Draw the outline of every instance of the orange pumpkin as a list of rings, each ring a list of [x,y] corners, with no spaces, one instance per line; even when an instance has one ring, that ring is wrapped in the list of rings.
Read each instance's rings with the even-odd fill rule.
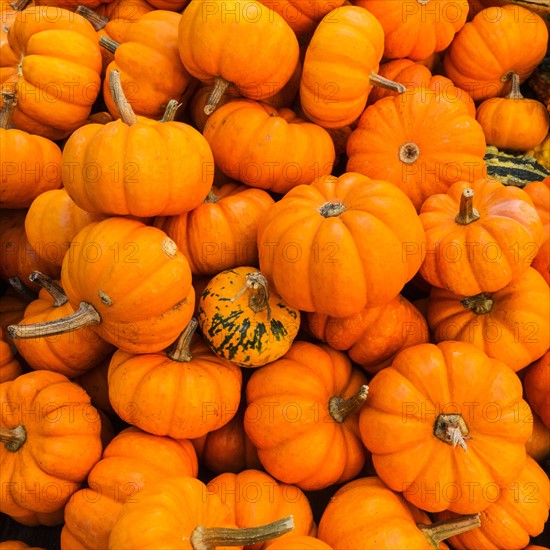
[[[227,86],[232,83],[242,96],[256,100],[265,99],[280,90],[290,79],[298,63],[299,51],[298,41],[295,34],[282,17],[256,0],[225,0],[219,3],[206,4],[201,0],[191,0],[183,12],[180,23],[178,40],[181,60],[189,73],[201,81],[209,83],[215,81],[217,85],[206,107],[209,115],[215,109],[215,105]]]
[[[269,210],[260,223],[258,234],[259,261],[260,269],[278,294],[291,306],[306,312],[316,312],[339,317],[354,315],[366,308],[385,304],[399,294],[405,283],[413,277],[421,264],[424,235],[412,203],[400,189],[386,182],[374,180],[357,173],[345,173],[339,177],[327,176],[319,178],[309,185],[297,186],[291,190]]]
[[[506,96],[490,98],[481,103],[477,108],[476,119],[482,126],[486,139],[487,144],[502,149],[520,151],[524,152],[533,149],[544,141],[550,126],[550,115],[544,104],[534,99],[525,98],[520,92],[519,83],[519,75],[515,72],[511,74],[512,84],[511,90]]]
[[[433,195],[424,202],[420,212],[420,219],[426,233],[426,255],[419,272],[425,280],[434,286],[448,290],[460,296],[472,296],[485,292],[496,292],[520,277],[526,271],[542,244],[543,232],[541,220],[530,198],[521,188],[505,186],[496,180],[485,178],[470,182],[460,181],[451,186],[447,193]]]
[[[550,501],[550,482],[547,475],[534,459],[528,457],[523,469],[509,486],[498,492],[492,494],[493,503],[480,513],[481,524],[480,528],[451,537],[448,542],[457,550],[481,549],[486,550],[513,550],[525,548],[529,543],[530,537],[534,537],[542,533],[549,515]],[[444,519],[456,517],[453,513],[441,513],[438,519]]]
[[[102,455],[101,420],[84,390],[61,374],[47,371],[34,371],[0,384],[0,402],[2,406],[0,420],[0,457],[2,484],[8,489],[4,491],[0,510],[24,525],[53,525],[63,522],[63,508],[72,495],[80,488],[89,472]],[[28,491],[31,487],[34,492],[31,499]]]
[[[17,103],[13,118],[14,128],[56,140],[66,138],[76,129],[84,124],[100,91],[101,55],[94,28],[87,20],[71,11],[53,6],[32,6],[18,13],[8,33],[9,44],[19,60],[16,65],[3,65],[0,81],[3,90],[17,90]],[[56,39],[52,40],[52,32]]]
[[[121,91],[120,76],[117,71],[110,71],[109,81],[119,100],[117,104],[121,113],[121,119],[105,124],[87,124],[72,134],[65,144],[63,152],[63,180],[67,192],[76,204],[84,210],[112,215],[146,217],[161,215],[176,215],[191,210],[203,201],[212,185],[214,168],[212,154],[208,143],[198,131],[186,124],[173,121],[158,121],[144,117],[137,117]],[[109,142],[107,150],[103,144]]]
[[[503,288],[493,293],[484,293],[467,297],[454,294],[447,290],[433,287],[428,301],[427,318],[430,329],[436,342],[447,340],[467,341],[481,349],[490,357],[500,360],[508,365],[515,371],[525,368],[544,354],[550,346],[550,320],[548,314],[548,303],[550,303],[550,288],[541,275],[533,268],[528,268],[522,275]]]
[[[192,341],[197,323],[192,319],[170,353],[148,353],[137,355],[118,350],[111,359],[108,374],[109,398],[116,413],[125,421],[155,435],[167,435],[174,438],[198,438],[225,425],[236,413],[240,400],[242,373],[238,367],[212,353],[204,341],[198,336]],[[158,399],[164,403],[163,411],[159,410]]]
[[[543,224],[544,241],[533,260],[531,265],[541,274],[550,286],[550,176],[540,181],[531,183],[524,187],[525,192],[530,196]]]
[[[525,444],[532,432],[532,424],[523,420],[531,410],[522,397],[522,385],[516,374],[505,364],[489,357],[475,346],[465,342],[444,341],[438,344],[422,344],[405,349],[397,355],[391,366],[378,372],[369,383],[369,399],[360,412],[359,426],[362,439],[370,453],[378,476],[393,490],[401,491],[408,501],[428,512],[448,510],[462,514],[477,513],[491,505],[492,491],[508,486],[520,473],[526,462]]]
[[[486,147],[485,139],[481,126],[470,114],[465,104],[438,91],[416,89],[394,96],[383,98],[368,107],[361,116],[357,126],[348,139],[347,146],[348,161],[346,167],[348,171],[359,172],[372,178],[388,181],[397,186],[409,197],[418,211],[426,199],[433,194],[445,192],[456,181],[473,181],[485,174],[484,158]]]
[[[526,445],[527,454],[542,465],[550,456],[550,429],[545,425],[540,417],[534,412],[532,412],[533,424],[533,431],[531,436]]]
[[[260,460],[267,472],[280,481],[296,485],[304,490],[320,490],[333,484],[348,481],[360,472],[365,462],[366,454],[357,432],[358,409],[367,397],[366,377],[360,370],[352,368],[351,362],[346,355],[325,345],[296,341],[282,358],[254,371],[246,387],[247,406],[244,422],[245,431],[257,449]]]
[[[65,508],[65,523],[61,532],[61,549],[90,549],[108,548],[109,534],[125,501],[139,501],[142,488],[152,482],[178,476],[197,477],[198,467],[196,455],[192,446],[188,440],[178,440],[148,434],[133,426],[122,430],[106,447],[101,458],[90,471],[88,478],[88,486],[74,493]]]
[[[8,540],[10,541],[6,541],[0,542],[0,550],[45,550],[47,549],[36,547],[32,547],[22,541]]]
[[[301,550],[332,550],[331,547],[316,537],[305,535],[294,535],[290,533],[288,536],[282,537],[269,542],[264,547],[265,550],[295,550],[298,548]]]
[[[201,274],[214,275],[224,270],[240,266],[258,265],[258,253],[256,241],[257,228],[260,220],[269,208],[273,205],[274,201],[266,191],[234,183],[228,183],[219,187],[213,186],[205,200],[191,211],[177,216],[157,217],[154,223],[155,227],[162,229],[177,245],[188,260],[193,275]]]
[[[384,55],[385,59],[407,58],[417,61],[427,58],[433,54],[444,50],[451,44],[456,33],[463,27],[466,22],[469,6],[467,0],[456,1],[448,0],[354,0],[355,4],[368,10],[379,20],[384,31]]]
[[[16,356],[16,350],[12,343],[7,340],[4,336],[4,330],[0,325],[0,383],[13,380],[19,376],[22,372],[22,368],[21,364]]]
[[[453,40],[444,56],[444,74],[453,81],[455,85],[469,93],[476,102],[498,96],[504,95],[509,92],[511,83],[508,75],[513,71],[519,75],[520,84],[526,80],[545,56],[548,39],[548,30],[542,18],[531,11],[518,5],[507,5],[485,8],[476,14],[471,21],[466,23]]]
[[[385,305],[365,309],[358,314],[348,317],[331,317],[327,315],[316,313],[309,313],[306,317],[306,326],[314,337],[327,343],[334,349],[346,351],[353,362],[359,365],[368,372],[373,374],[391,364],[393,359],[398,352],[407,347],[429,341],[428,327],[425,319],[415,306],[399,294]]]
[[[300,93],[301,107],[308,118],[323,127],[332,128],[341,128],[354,122],[362,113],[373,85],[372,74],[377,72],[384,48],[384,32],[378,19],[369,11],[356,5],[344,5],[333,10],[324,16],[316,28],[306,50],[300,85]]]
[[[218,108],[209,118],[204,127],[203,134],[211,147],[215,163],[225,175],[249,186],[268,190],[275,193],[283,194],[298,185],[310,183],[318,177],[330,174],[334,165],[335,155],[334,145],[330,136],[323,128],[299,118],[292,110],[285,108],[278,110],[265,103],[261,103],[243,99],[236,99]]]
[[[547,390],[550,385],[550,351],[547,351],[542,357],[529,366],[525,373],[523,381],[526,399],[531,407],[540,417],[548,429],[550,429],[550,394]]]
[[[109,400],[108,385],[108,369],[111,357],[110,355],[98,365],[80,374],[72,380],[77,383],[90,395],[92,405],[110,416],[115,416],[116,414]]]

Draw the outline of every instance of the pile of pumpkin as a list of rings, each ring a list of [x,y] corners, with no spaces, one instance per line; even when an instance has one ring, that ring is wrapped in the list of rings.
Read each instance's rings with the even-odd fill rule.
[[[522,550],[543,532],[550,504],[547,468],[550,455],[549,277],[550,172],[548,31],[544,4],[485,0],[261,0],[82,0],[2,1],[1,62],[0,301],[0,513],[25,527],[60,526],[60,549],[205,549],[237,547],[259,550],[436,548]],[[314,515],[317,494],[332,496]],[[27,547],[4,541],[0,548]]]

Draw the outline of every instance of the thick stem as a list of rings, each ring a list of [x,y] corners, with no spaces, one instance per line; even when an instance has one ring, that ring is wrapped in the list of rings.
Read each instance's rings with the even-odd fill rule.
[[[112,53],[115,53],[118,48],[121,44],[106,36],[101,36],[99,40],[99,45],[103,47],[107,50]]]
[[[480,293],[480,294],[464,298],[461,303],[464,307],[470,309],[477,315],[488,314],[492,309],[494,302],[490,295],[486,293]]]
[[[106,26],[109,21],[108,18],[99,14],[93,10],[83,5],[79,5],[74,12],[82,16],[90,22],[95,30],[98,31],[102,29]]]
[[[138,122],[137,118],[130,104],[125,97],[120,78],[120,73],[116,69],[109,72],[109,87],[114,102],[119,112],[122,121],[130,126]]]
[[[7,279],[12,288],[25,300],[30,302],[36,299],[36,294],[31,291],[27,286],[25,286],[20,278],[16,276],[14,276]]]
[[[371,72],[369,79],[371,85],[389,90],[398,93],[403,93],[406,91],[406,87],[402,84],[391,80],[376,73]]]
[[[85,302],[81,302],[78,310],[66,317],[42,323],[23,325],[9,325],[7,329],[12,338],[36,338],[65,333],[91,325],[101,323],[101,317],[95,308],[90,304]]]
[[[67,303],[68,298],[62,288],[53,280],[49,277],[40,272],[36,271],[29,276],[30,280],[46,290],[50,294],[53,299],[53,307],[60,307]]]
[[[329,401],[329,412],[332,418],[338,423],[343,423],[346,417],[360,407],[366,399],[368,394],[368,386],[363,384],[356,394],[349,398],[344,398],[337,396],[331,397]]]
[[[461,225],[467,225],[473,222],[478,220],[480,216],[479,212],[473,207],[473,203],[474,191],[469,188],[464,190],[462,194],[460,203],[459,212],[455,218],[456,222]]]
[[[218,104],[230,83],[230,82],[221,77],[216,77],[215,80],[214,87],[210,94],[204,107],[204,113],[207,115],[211,115],[215,110]]]
[[[347,210],[344,204],[341,202],[334,200],[335,201],[330,201],[323,204],[319,209],[319,213],[325,218],[339,216]]]
[[[175,99],[171,99],[168,103],[164,112],[161,122],[171,122],[173,121],[178,110],[181,106],[181,103],[178,103]]]
[[[519,100],[524,99],[524,97],[521,93],[520,88],[520,77],[516,72],[512,72],[511,77],[512,83],[510,92],[505,96],[506,99]]]
[[[479,527],[481,526],[480,513],[470,515],[465,515],[454,519],[438,522],[431,524],[416,524],[431,545],[436,549],[439,549],[439,545],[442,541]]]
[[[420,150],[417,144],[413,142],[405,142],[400,148],[398,154],[400,161],[406,164],[410,164],[414,163],[418,159],[420,154]]]
[[[192,360],[192,355],[190,349],[191,342],[196,330],[198,323],[197,319],[193,317],[178,338],[174,345],[172,351],[168,352],[168,357],[173,360],[179,362],[188,362]]]
[[[291,515],[274,522],[256,527],[244,528],[219,528],[199,526],[194,529],[190,538],[191,545],[194,550],[214,550],[219,547],[224,546],[247,546],[266,541],[279,537],[293,530],[294,526],[293,516]]]
[[[27,7],[31,0],[14,0],[14,1],[10,3],[10,7],[17,11],[21,11],[25,9]]]
[[[21,425],[20,425],[10,429],[0,429],[0,441],[8,451],[13,452],[17,452],[26,441],[27,435],[25,428]]]
[[[443,442],[455,447],[458,445],[463,448],[464,451],[467,451],[467,447],[466,440],[471,440],[472,438],[468,436],[469,430],[462,416],[458,414],[440,414],[437,418],[434,425],[434,435]]]
[[[17,102],[15,91],[3,91],[2,94],[3,100],[3,104],[2,108],[0,112],[0,128],[5,129],[9,129],[11,125],[14,113],[16,108]]]
[[[267,309],[267,317],[269,321],[271,318],[271,309],[269,303],[269,286],[267,280],[261,272],[254,272],[246,275],[246,282],[241,289],[230,301],[233,302],[240,298],[247,290],[249,294],[248,306],[256,313],[260,312]]]

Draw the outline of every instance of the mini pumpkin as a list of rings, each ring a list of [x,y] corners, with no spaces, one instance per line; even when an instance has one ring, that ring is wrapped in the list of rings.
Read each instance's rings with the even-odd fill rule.
[[[547,390],[550,383],[550,351],[547,351],[542,357],[529,366],[525,373],[524,380],[524,386],[526,398],[531,407],[540,417],[548,429],[550,429],[550,396]]]
[[[14,345],[4,337],[4,330],[0,325],[0,383],[13,380],[19,376],[23,372],[21,364],[16,356],[16,349]]]

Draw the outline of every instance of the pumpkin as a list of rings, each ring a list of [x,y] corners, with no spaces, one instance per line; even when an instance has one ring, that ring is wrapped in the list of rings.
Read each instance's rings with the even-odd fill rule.
[[[113,351],[113,346],[100,338],[89,326],[84,328],[54,336],[30,338],[17,338],[12,341],[21,355],[32,369],[37,370],[43,369],[58,372],[72,378],[96,366]],[[31,280],[42,287],[37,299],[29,304],[19,325],[42,323],[65,317],[74,313],[74,308],[69,304],[68,299],[63,290],[57,283],[39,272],[31,274]]]
[[[198,325],[205,340],[215,354],[240,366],[254,368],[262,366],[281,357],[289,350],[299,330],[301,317],[299,310],[287,304],[283,298],[273,291],[263,274],[254,267],[241,266],[233,269],[222,271],[210,280],[199,299],[198,308]]]
[[[360,174],[348,172],[341,175],[320,177],[309,185],[300,185],[291,190],[269,210],[261,221],[258,232],[259,266],[274,290],[291,306],[305,312],[316,312],[338,317],[345,317],[356,314],[366,308],[385,304],[399,294],[406,282],[413,278],[422,262],[424,234],[412,203],[401,190],[387,182],[374,180]]]
[[[532,261],[531,266],[537,270],[544,278],[550,286],[550,191],[550,175],[542,180],[531,183],[523,188],[531,198],[536,209],[542,221],[545,239],[541,247]]]
[[[269,542],[264,546],[265,550],[295,550],[298,548],[301,550],[332,550],[331,547],[319,539],[309,535],[296,535],[290,534],[288,535]]]
[[[298,63],[299,51],[298,41],[295,34],[282,17],[256,0],[224,0],[218,3],[206,4],[201,0],[191,0],[182,14],[178,36],[180,56],[184,66],[191,75],[206,83],[216,82],[216,86],[205,108],[206,114],[211,114],[227,86],[232,83],[242,96],[256,100],[265,99],[280,90],[290,79]]]
[[[216,494],[209,492],[205,484],[195,478],[180,476],[168,480],[156,481],[149,484],[140,492],[139,499],[124,504],[109,536],[109,549],[116,550],[138,548],[156,550],[160,548],[178,548],[188,550],[196,550],[213,547],[226,550],[236,546],[240,549],[248,540],[255,541],[268,540],[289,531],[293,526],[292,516],[275,523],[245,531],[236,528],[231,510]],[[148,525],[145,531],[135,529],[135,525]],[[154,514],[155,521],[151,522],[151,514]]]
[[[469,113],[469,108],[462,102],[445,95],[441,91],[421,90],[416,89],[394,96],[382,98],[363,112],[347,143],[348,160],[346,166],[347,171],[359,172],[372,178],[389,181],[406,193],[418,211],[426,199],[433,194],[445,192],[456,181],[474,181],[484,174],[483,158],[486,148],[485,139],[481,126]]]
[[[61,187],[61,164],[62,156],[61,151],[57,144],[45,138],[16,129],[10,127],[16,100],[13,94],[2,93],[4,100],[2,110],[0,114],[0,155],[3,160],[2,165],[0,184],[0,209],[6,208],[17,209],[27,208],[36,197],[45,192]]]
[[[428,512],[448,510],[462,514],[477,513],[490,505],[492,492],[513,482],[524,466],[526,458],[525,444],[532,432],[532,424],[523,421],[529,406],[522,398],[522,383],[512,369],[467,342],[444,341],[438,344],[422,344],[405,349],[397,355],[391,366],[375,374],[369,385],[369,399],[360,412],[359,425],[362,440],[372,455],[373,464],[379,477],[393,490],[402,492],[406,500]]]
[[[77,206],[68,194],[65,188],[43,192],[33,200],[27,211],[24,224],[26,237],[38,256],[52,264],[60,266],[72,240],[78,232],[90,223],[102,220],[108,216],[98,213],[91,213]]]
[[[533,431],[531,436],[527,442],[526,445],[527,454],[542,465],[550,456],[550,430],[536,413],[532,412],[533,424]]]
[[[521,93],[519,86],[519,75],[513,71],[511,75],[512,85],[510,92],[504,97],[493,97],[482,102],[477,108],[476,119],[482,126],[486,139],[487,144],[503,149],[519,151],[527,151],[541,144],[547,135],[550,124],[550,114],[542,103],[534,99],[525,98]]]
[[[215,494],[219,496],[221,501],[227,504],[232,512],[235,524],[240,528],[246,528],[255,527],[272,522],[279,518],[292,515],[294,523],[294,529],[289,533],[279,538],[280,541],[289,536],[315,534],[316,528],[311,507],[307,497],[298,487],[282,483],[264,472],[252,469],[248,469],[238,473],[224,472],[210,480],[207,485],[208,494]],[[245,550],[258,550],[265,549],[265,544],[260,544],[245,545]]]
[[[480,101],[493,97],[504,95],[509,92],[511,85],[509,76],[512,71],[518,73],[520,84],[526,80],[545,56],[548,39],[548,30],[542,18],[529,10],[520,6],[506,5],[501,7],[489,7],[482,10],[473,17],[472,21],[466,23],[456,35],[445,54],[443,63],[445,75],[453,81],[455,85],[469,93],[475,101]]]
[[[529,366],[525,373],[523,381],[526,399],[531,407],[540,417],[546,427],[550,429],[550,396],[547,390],[550,383],[550,351],[547,351],[542,357]]]
[[[180,12],[185,8],[189,1],[190,0],[151,0],[150,3],[155,8],[159,10],[168,10]]]
[[[74,238],[64,260],[61,272],[61,284],[75,313],[67,319],[59,319],[46,327],[42,324],[7,327],[12,337],[43,337],[91,325],[101,338],[129,353],[151,353],[163,350],[174,342],[191,318],[194,306],[194,294],[188,262],[172,240],[163,231],[134,220],[116,217],[112,217],[87,225]]]
[[[109,356],[98,365],[78,375],[73,381],[81,386],[89,395],[93,406],[110,416],[115,416],[116,414],[109,400],[108,385],[108,369],[111,357]]]
[[[17,102],[13,117],[13,124],[15,128],[54,140],[64,139],[85,122],[100,91],[101,55],[95,31],[90,23],[79,15],[66,9],[52,6],[31,6],[17,14],[8,34],[9,44],[18,58],[17,64],[4,66],[0,82],[2,90],[16,90]]]
[[[109,535],[124,502],[129,501],[139,501],[142,488],[152,482],[178,476],[187,476],[196,477],[198,470],[197,458],[193,448],[188,440],[179,440],[148,434],[135,427],[128,427],[119,432],[105,448],[102,456],[89,473],[87,486],[74,493],[65,508],[65,521],[60,537],[62,549],[90,549],[108,548]]]
[[[374,373],[390,364],[395,356],[401,349],[429,341],[428,327],[425,319],[413,304],[399,295],[384,305],[365,309],[358,314],[348,317],[332,317],[314,312],[306,315],[306,326],[315,338],[327,343],[336,350],[346,351],[353,362],[359,365],[369,373]]]
[[[333,142],[329,134],[323,128],[299,118],[292,110],[285,108],[278,110],[265,103],[236,99],[218,108],[209,118],[202,133],[211,147],[215,163],[225,175],[252,187],[268,190],[282,195],[297,185],[308,184],[319,176],[330,174],[334,165],[335,151]]]
[[[9,540],[7,541],[0,542],[0,550],[45,550],[44,548],[34,547],[29,546],[29,545],[22,541]]]
[[[354,0],[355,4],[368,10],[379,20],[384,32],[384,59],[408,58],[417,61],[427,58],[433,54],[445,50],[452,42],[455,35],[465,25],[469,6],[467,0],[457,2],[453,0]]]
[[[0,383],[13,380],[23,373],[21,364],[16,356],[16,350],[12,343],[7,340],[4,336],[4,330],[0,325]]]
[[[373,84],[372,76],[378,69],[384,49],[384,32],[378,19],[369,11],[356,5],[344,5],[333,10],[324,16],[316,28],[306,50],[303,66],[300,87],[301,106],[308,118],[321,126],[329,128],[341,128],[352,123],[360,116],[364,109]]]
[[[92,8],[97,8],[102,4],[107,2],[111,2],[113,0],[81,0],[60,0],[35,0],[35,4],[40,6],[44,6],[61,7],[68,10],[73,11],[78,7],[81,3],[87,7]]]
[[[110,362],[108,374],[109,399],[115,411],[123,420],[155,435],[167,435],[174,438],[195,438],[222,427],[234,416],[240,401],[242,374],[238,367],[212,353],[208,347],[200,338],[191,343],[197,323],[193,319],[179,338],[172,351],[167,354],[159,353],[132,354],[119,350],[115,352]],[[158,408],[158,401],[164,402],[163,413]]]
[[[420,62],[415,62],[410,59],[402,58],[404,59],[393,59],[381,64],[378,71],[378,75],[403,85],[410,90],[417,91],[432,90],[440,94],[448,101],[459,101],[464,103],[468,109],[468,114],[475,118],[476,110],[475,105],[471,97],[463,90],[455,86],[452,81],[444,76],[433,74],[427,66]],[[368,98],[367,105],[373,104],[381,98],[398,94],[400,92],[376,85],[371,91]]]
[[[213,186],[205,200],[191,211],[177,216],[157,217],[153,224],[164,231],[176,244],[188,260],[193,275],[214,275],[224,270],[240,266],[255,265],[259,262],[256,241],[257,228],[261,218],[274,203],[270,195],[262,189],[256,189],[236,183],[228,183],[219,187]]]
[[[548,170],[550,170],[550,132],[542,143],[527,152],[528,155],[532,155],[538,162]]]
[[[474,548],[481,550],[521,550],[529,544],[530,538],[542,533],[549,514],[550,502],[550,482],[547,475],[534,459],[528,457],[524,467],[512,483],[500,492],[494,494],[492,504],[480,513],[481,524],[480,528],[451,537],[448,542],[457,550],[467,550]],[[446,512],[439,515],[439,519],[447,519],[456,515]]]
[[[115,70],[119,72],[123,90],[136,115],[157,119],[162,117],[168,103],[172,99],[180,101],[192,79],[183,66],[178,52],[178,31],[181,14],[165,10],[154,10],[144,14],[135,22],[126,26],[122,44],[104,36],[100,37],[99,44],[114,53],[114,60],[107,66],[106,75]],[[103,79],[103,97],[108,110],[114,118],[118,118],[119,111],[110,89],[109,79]]]
[[[110,71],[109,81],[117,97],[121,119],[105,124],[87,124],[72,134],[66,143],[63,152],[63,182],[68,194],[79,207],[90,212],[99,212],[112,215],[146,217],[160,215],[176,215],[190,210],[199,205],[207,195],[213,180],[213,159],[209,145],[200,133],[189,125],[173,121],[164,122],[136,116],[121,90],[120,75],[117,71]],[[106,139],[110,145],[106,150],[104,146]],[[174,103],[169,107],[173,114]]]
[[[397,548],[405,550],[432,550],[436,548],[447,548],[446,544],[439,544],[452,533],[470,529],[476,529],[479,525],[479,519],[477,515],[465,517],[450,524],[431,524],[427,514],[413,507],[397,493],[392,491],[376,476],[360,477],[347,483],[336,491],[323,512],[319,524],[318,537],[332,548],[372,548],[392,550]]]
[[[282,358],[254,371],[246,387],[247,408],[245,412],[244,427],[248,436],[257,449],[260,461],[268,473],[283,483],[294,484],[304,490],[319,490],[336,483],[344,483],[359,474],[366,460],[366,454],[359,437],[357,428],[358,410],[367,397],[366,377],[359,369],[355,369],[346,355],[326,345],[297,341]]]
[[[244,398],[239,405],[235,416],[223,426],[200,437],[192,440],[199,462],[208,470],[216,474],[229,473],[238,473],[248,469],[261,469],[262,465],[258,457],[257,450],[248,437],[244,429],[244,413],[246,405]]]
[[[462,296],[472,296],[485,292],[496,292],[520,277],[526,271],[542,244],[543,232],[541,220],[528,195],[521,189],[504,185],[490,178],[484,178],[471,183],[460,181],[452,185],[447,193],[433,195],[424,202],[419,216],[426,233],[426,255],[420,270],[422,277],[433,286],[445,289]]]
[[[529,154],[517,154],[504,152],[493,146],[488,146],[484,158],[487,171],[487,176],[496,179],[505,185],[512,185],[523,188],[530,183],[539,181],[550,176],[550,170],[538,162],[537,159]]]
[[[102,451],[100,418],[84,390],[59,373],[44,371],[35,371],[20,375],[15,380],[0,383],[1,414],[0,419],[0,458],[2,483],[5,488],[0,511],[25,525],[53,525],[63,522],[63,508],[74,492],[80,488],[89,472],[101,456]],[[30,487],[34,491],[31,498],[29,493]]]
[[[550,300],[550,288],[541,275],[533,268],[528,268],[522,275],[503,288],[493,293],[483,293],[472,296],[459,296],[447,290],[433,287],[428,301],[427,318],[430,329],[436,342],[447,340],[468,341],[484,351],[488,356],[504,362],[515,371],[519,371],[542,356],[550,346],[550,322],[548,314],[548,304]]]

